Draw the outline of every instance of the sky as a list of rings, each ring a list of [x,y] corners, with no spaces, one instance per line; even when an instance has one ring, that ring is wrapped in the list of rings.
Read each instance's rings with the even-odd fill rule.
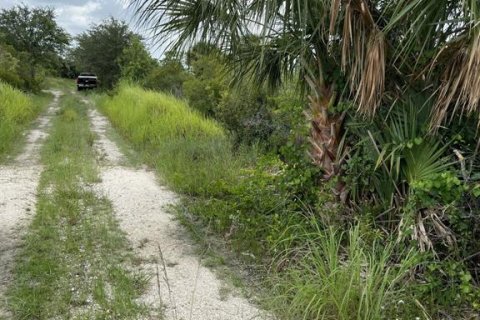
[[[110,17],[125,21],[133,31],[141,35],[147,39],[149,38],[148,31],[137,26],[133,17],[133,10],[127,7],[127,0],[25,0],[21,1],[17,0],[0,0],[0,9],[8,8],[21,3],[34,7],[47,7],[54,8],[57,18],[57,23],[73,36],[77,35],[87,30],[92,24],[96,24]],[[153,56],[159,58],[162,53],[162,48],[158,48],[154,46],[147,40],[147,44]]]

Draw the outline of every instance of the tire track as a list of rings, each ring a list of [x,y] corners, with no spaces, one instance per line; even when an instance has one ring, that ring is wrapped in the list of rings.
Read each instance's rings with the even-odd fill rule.
[[[59,91],[49,91],[54,95],[54,99],[49,106],[46,113],[37,119],[34,127],[27,136],[25,146],[21,154],[16,157],[12,165],[0,166],[0,317],[9,317],[10,315],[5,307],[6,298],[5,293],[11,281],[12,277],[11,273],[16,253],[22,244],[22,240],[29,222],[35,213],[36,195],[36,190],[42,169],[39,152],[42,145],[48,135],[48,131],[52,119],[58,109],[58,100],[62,93]]]

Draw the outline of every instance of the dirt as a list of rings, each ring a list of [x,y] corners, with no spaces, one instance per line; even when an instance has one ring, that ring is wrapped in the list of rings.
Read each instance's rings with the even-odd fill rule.
[[[37,120],[34,126],[35,128],[30,131],[26,138],[26,143],[23,150],[16,158],[11,165],[0,166],[0,286],[0,318],[10,315],[3,308],[5,301],[5,293],[11,281],[11,273],[15,256],[22,243],[22,238],[25,233],[26,227],[35,213],[36,191],[42,168],[39,162],[39,151],[48,134],[48,130],[52,119],[58,108],[58,100],[61,94],[59,91],[52,91],[54,98],[46,113]]]
[[[100,114],[97,110],[93,109],[89,109],[89,116],[93,130],[97,135],[98,137],[95,142],[95,147],[97,151],[97,154],[100,160],[107,164],[117,164],[121,163],[125,160],[123,155],[119,149],[113,141],[107,138],[107,130],[109,126],[108,120]],[[88,104],[88,99],[87,101],[83,101]]]
[[[121,227],[126,234],[136,254],[140,259],[140,267],[149,277],[148,289],[141,299],[145,303],[153,310],[163,310],[167,320],[222,320],[263,319],[267,317],[258,308],[233,290],[231,294],[222,294],[225,284],[213,271],[203,266],[191,243],[185,236],[186,232],[168,211],[168,207],[178,201],[178,196],[160,184],[154,173],[148,170],[122,166],[124,157],[118,147],[106,134],[109,126],[108,120],[95,110],[91,110],[89,114],[93,130],[99,137],[96,147],[102,166],[99,191],[110,199]]]

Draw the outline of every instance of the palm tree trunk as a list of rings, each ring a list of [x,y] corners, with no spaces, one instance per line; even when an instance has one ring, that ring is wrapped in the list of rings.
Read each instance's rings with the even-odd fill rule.
[[[344,115],[332,114],[329,110],[335,99],[335,94],[331,87],[320,83],[314,83],[308,80],[311,87],[315,86],[313,95],[308,96],[309,101],[311,128],[311,133],[310,140],[312,147],[310,154],[313,161],[324,170],[324,179],[328,180],[335,176],[339,173],[338,163],[338,150],[342,135],[342,128]]]
[[[323,178],[325,182],[341,175],[341,163],[340,146],[343,134],[343,124],[346,113],[336,114],[332,113],[330,110],[335,101],[336,95],[332,87],[320,82],[314,82],[307,80],[313,90],[314,94],[309,96],[309,101],[311,128],[310,141],[312,146],[309,153],[314,163],[323,169]],[[340,180],[335,187],[335,192],[342,202],[346,201],[345,185]]]

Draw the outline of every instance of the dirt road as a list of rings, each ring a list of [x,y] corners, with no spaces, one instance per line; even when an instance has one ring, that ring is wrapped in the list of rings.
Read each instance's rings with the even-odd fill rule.
[[[94,147],[101,180],[92,187],[99,196],[108,198],[112,205],[115,217],[118,221],[120,228],[125,234],[138,261],[138,267],[148,280],[147,288],[138,301],[150,310],[148,319],[187,320],[232,320],[263,319],[267,318],[263,312],[231,288],[217,277],[214,272],[204,266],[186,232],[169,212],[168,207],[175,204],[179,198],[160,183],[153,171],[132,166],[109,134],[112,130],[107,119],[97,111],[89,99],[85,97],[81,99],[88,111],[91,129],[96,136]],[[12,280],[14,258],[22,244],[22,238],[25,234],[30,220],[35,215],[36,191],[43,167],[40,161],[40,148],[47,137],[52,118],[56,115],[59,105],[58,100],[63,92],[53,91],[55,98],[45,115],[39,118],[28,135],[24,150],[11,165],[0,167],[0,318],[10,319],[14,317],[7,312],[5,293]],[[78,93],[64,91],[66,95]]]

